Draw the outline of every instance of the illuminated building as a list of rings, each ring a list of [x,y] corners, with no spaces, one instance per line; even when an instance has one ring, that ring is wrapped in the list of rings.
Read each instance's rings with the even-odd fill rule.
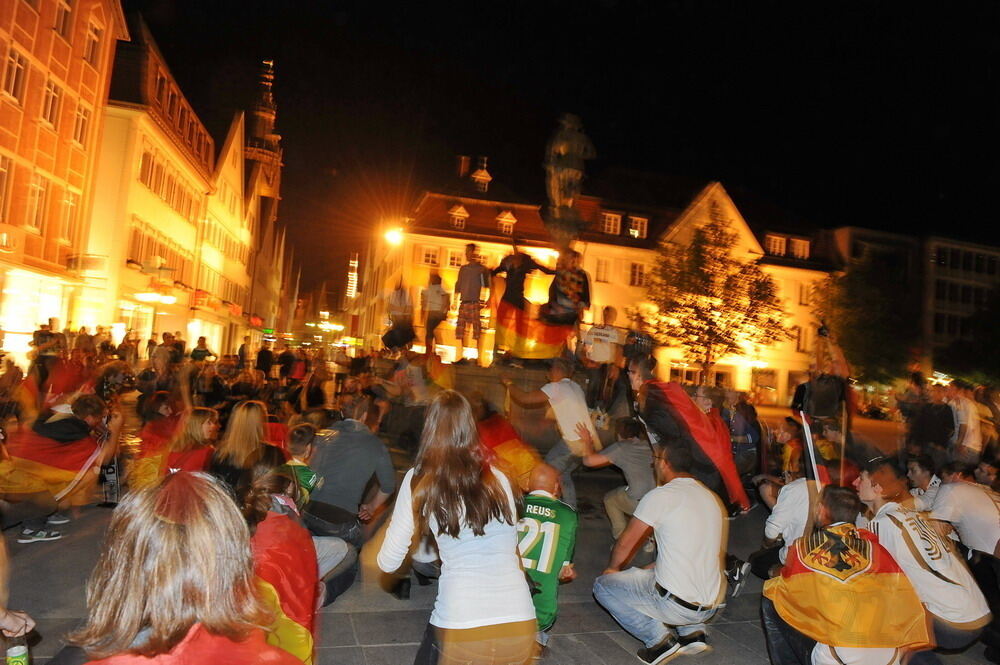
[[[352,253],[350,256],[347,277],[347,283],[345,292],[345,296],[348,300],[347,304],[358,295],[357,286],[358,288],[358,274],[359,262],[358,253]]]
[[[627,326],[626,311],[652,307],[645,299],[647,283],[657,259],[657,247],[664,239],[684,244],[696,226],[721,215],[737,235],[736,255],[743,260],[759,259],[763,270],[775,280],[793,339],[768,347],[747,350],[746,355],[719,359],[710,378],[742,390],[754,390],[762,403],[785,403],[799,380],[807,374],[816,325],[808,299],[813,285],[828,274],[831,266],[818,259],[811,236],[788,230],[796,227],[763,212],[748,221],[725,188],[719,182],[689,181],[626,172],[606,174],[604,181],[587,182],[589,193],[580,198],[576,207],[589,226],[574,245],[584,256],[584,267],[591,277],[591,306],[584,323],[591,323],[607,304],[619,310],[618,326]],[[469,160],[461,160],[458,185],[423,193],[408,220],[383,220],[362,259],[361,291],[350,311],[358,320],[358,333],[369,346],[379,346],[378,338],[387,325],[385,297],[401,279],[416,305],[432,271],[440,272],[445,290],[453,294],[459,267],[464,263],[464,248],[469,241],[477,244],[484,264],[492,269],[509,252],[512,234],[522,239],[524,250],[540,263],[553,267],[557,255],[542,221],[540,205],[521,199],[507,191],[481,166],[474,181],[465,171]],[[670,378],[686,381],[700,381],[699,367],[686,365],[680,348],[660,349],[661,366],[669,369]],[[536,271],[525,282],[525,296],[536,305],[546,302],[551,278]],[[445,344],[436,346],[446,361],[455,359],[457,346],[453,336],[456,301],[445,325]],[[493,331],[484,331],[487,363],[493,346]]]
[[[57,317],[63,326],[70,324],[72,304],[80,286],[75,271],[90,219],[97,154],[101,139],[101,111],[107,98],[115,40],[129,38],[120,1],[12,0],[0,3],[0,55],[3,59],[0,86],[0,288],[0,326],[5,332],[4,349],[22,360],[33,331],[49,317]]]

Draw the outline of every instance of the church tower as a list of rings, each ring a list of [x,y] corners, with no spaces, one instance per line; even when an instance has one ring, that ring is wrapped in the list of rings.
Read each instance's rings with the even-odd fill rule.
[[[260,194],[276,200],[280,198],[280,175],[282,163],[282,149],[280,145],[280,135],[275,132],[276,107],[272,89],[274,78],[274,64],[272,60],[262,61],[257,99],[251,112],[250,129],[247,139],[246,157],[249,161],[258,163],[261,169],[263,190]]]

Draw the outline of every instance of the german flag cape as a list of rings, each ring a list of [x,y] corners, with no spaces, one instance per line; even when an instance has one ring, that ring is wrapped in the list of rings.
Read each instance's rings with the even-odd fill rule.
[[[190,665],[194,663],[203,663],[211,665],[244,665],[251,663],[258,665],[301,665],[302,661],[282,650],[269,645],[265,640],[264,631],[254,630],[244,641],[236,642],[225,637],[211,634],[200,624],[195,624],[189,631],[185,638],[169,652],[150,658],[134,654],[125,653],[94,661],[89,661],[88,665]]]
[[[476,424],[481,443],[494,455],[498,466],[504,470],[511,479],[515,481],[523,491],[527,491],[531,470],[543,460],[536,449],[522,441],[518,433],[509,422],[499,414],[494,414]]]
[[[745,510],[749,509],[750,503],[739,476],[733,456],[729,432],[717,411],[713,409],[707,414],[698,407],[683,388],[676,382],[650,381],[647,390],[659,391],[680,424],[685,428],[697,444],[717,469],[724,483],[730,502],[738,504]]]
[[[924,608],[907,577],[871,532],[843,523],[816,531],[811,536],[799,538],[788,551],[787,560],[779,576],[764,583],[764,596],[772,600],[780,617],[798,631],[818,642],[836,647],[923,649],[933,645]]]
[[[266,518],[258,524],[251,542],[255,565],[255,574],[274,589],[281,613],[276,631],[268,639],[269,643],[279,645],[306,663],[312,663],[314,622],[318,587],[318,571],[315,550],[311,537],[307,531],[288,516],[268,511]],[[283,622],[282,617],[289,619]]]
[[[129,481],[131,486],[137,488],[150,486],[166,473],[169,443],[179,428],[181,422],[179,417],[167,417],[151,420],[146,423],[137,435],[141,441],[138,452],[129,471]]]
[[[86,471],[84,467],[95,462],[94,454],[100,449],[97,440],[86,434],[85,426],[78,429],[82,438],[66,441],[49,438],[30,429],[11,433],[6,445],[10,458],[0,462],[0,493],[28,494],[48,491],[54,496],[70,487],[80,473],[86,474],[61,501],[69,505],[85,505],[92,500],[97,476]]]
[[[559,356],[568,338],[574,329],[572,325],[550,325],[542,321],[530,318],[526,310],[518,308],[507,301],[501,300],[497,308],[496,323],[496,334],[499,346],[507,347],[514,357],[526,359],[547,359]]]

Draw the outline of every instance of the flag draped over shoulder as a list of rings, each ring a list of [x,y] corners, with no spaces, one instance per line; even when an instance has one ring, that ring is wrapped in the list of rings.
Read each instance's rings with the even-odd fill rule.
[[[516,482],[523,491],[527,491],[531,471],[542,461],[538,451],[522,441],[514,427],[501,414],[494,414],[476,424],[481,442],[495,457],[499,466]]]
[[[318,569],[314,545],[308,532],[286,515],[268,512],[266,518],[258,524],[251,542],[254,557],[255,573],[262,582],[261,588],[268,603],[276,613],[277,621],[268,637],[268,642],[293,654],[303,662],[309,664],[313,662],[313,634],[318,585]]]
[[[168,452],[170,441],[175,435],[180,425],[180,419],[176,417],[165,417],[147,422],[137,436],[141,441],[138,452],[132,463],[129,473],[130,485],[136,488],[150,486],[166,473]]]
[[[798,539],[788,551],[787,560],[779,576],[764,583],[764,595],[771,600],[782,619],[799,632],[818,642],[836,647],[924,649],[932,645],[927,616],[917,594],[901,569],[872,533],[849,524],[837,524]]]
[[[72,490],[61,499],[65,505],[84,505],[92,501],[97,475],[86,470],[95,463],[99,445],[91,435],[85,423],[75,418],[67,418],[57,422],[55,427],[47,427],[50,423],[43,423],[39,429],[54,436],[46,436],[36,431],[26,430],[11,433],[7,442],[7,450],[10,458],[0,462],[0,493],[11,494],[26,494],[49,492],[54,496],[72,486]]]
[[[527,311],[519,308],[502,299],[497,307],[496,324],[496,334],[499,345],[509,349],[514,357],[526,359],[547,359],[559,356],[568,338],[575,328],[571,325],[551,325],[539,320],[530,318]]]
[[[723,480],[730,502],[740,505],[744,510],[749,509],[750,503],[736,468],[728,429],[715,409],[708,413],[703,412],[694,402],[680,384],[673,382],[650,381],[649,389],[656,390],[662,394],[667,404],[681,425],[685,427],[690,435],[715,466]]]
[[[213,665],[243,665],[247,663],[253,663],[261,665],[295,665],[301,662],[285,651],[271,647],[266,643],[263,631],[255,630],[243,641],[235,642],[225,637],[211,634],[200,624],[195,624],[189,631],[186,637],[169,652],[149,658],[136,654],[125,653],[94,661],[90,661],[87,665],[189,665],[193,663],[203,663]]]

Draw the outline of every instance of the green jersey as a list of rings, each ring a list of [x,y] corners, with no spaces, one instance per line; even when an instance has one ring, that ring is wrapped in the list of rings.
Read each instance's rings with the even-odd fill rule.
[[[525,497],[525,513],[518,526],[519,536],[519,552],[522,558],[522,564],[534,586],[533,598],[539,630],[547,630],[554,622],[556,617],[560,570],[564,565],[572,562],[579,516],[573,508],[546,493],[534,492]]]

